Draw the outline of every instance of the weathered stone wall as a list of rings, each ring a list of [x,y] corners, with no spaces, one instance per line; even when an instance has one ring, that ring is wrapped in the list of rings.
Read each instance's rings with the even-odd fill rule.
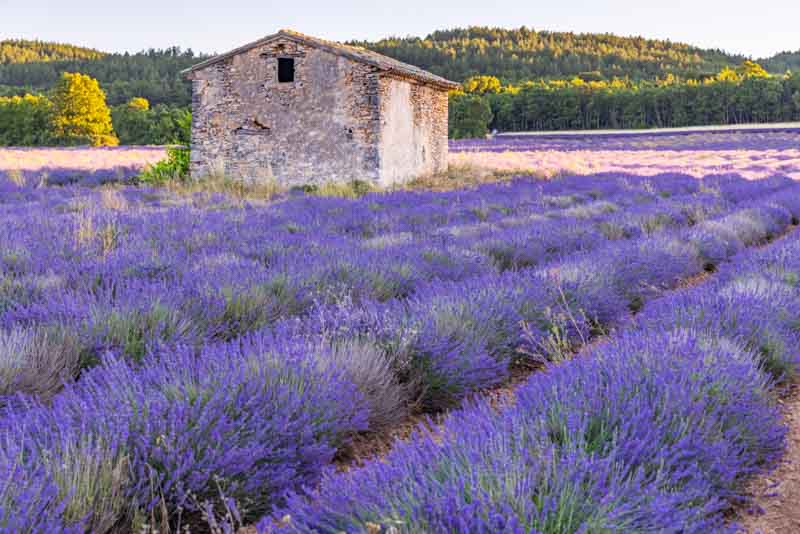
[[[380,120],[378,102],[379,74],[374,67],[287,39],[278,39],[192,73],[193,87],[192,174],[199,177],[219,170],[229,176],[258,181],[273,177],[285,185],[354,180],[378,180]],[[295,59],[295,82],[282,83],[278,81],[278,57],[290,57]]]
[[[380,184],[385,185],[406,181],[411,178],[445,171],[447,167],[448,140],[447,136],[448,106],[448,96],[446,90],[413,81],[384,75],[380,81],[381,135],[380,160]]]

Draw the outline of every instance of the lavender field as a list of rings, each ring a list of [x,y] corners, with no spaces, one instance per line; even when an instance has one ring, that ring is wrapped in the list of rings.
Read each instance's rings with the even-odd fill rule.
[[[487,158],[524,154],[569,158],[588,151],[601,155],[594,171],[545,179],[528,176],[445,192],[415,190],[369,193],[357,199],[288,194],[269,203],[129,186],[45,186],[31,175],[0,178],[0,532],[94,532],[209,531],[409,533],[734,532],[747,480],[773,467],[783,452],[786,433],[776,401],[783,387],[795,378],[800,338],[800,207],[800,150],[790,133],[675,140],[600,141],[571,151],[571,140],[462,142],[453,157]],[[431,416],[385,455],[358,454],[353,444],[373,441]],[[675,158],[696,158],[697,167],[676,168]],[[716,163],[737,153],[732,169]]]
[[[111,182],[124,182],[136,176],[146,165],[153,164],[165,158],[166,152],[163,147],[126,147],[78,148],[32,148],[26,147],[14,148],[2,147],[0,151],[0,178],[22,185],[36,185],[42,183],[57,185],[77,183],[85,185],[95,185]]]
[[[559,175],[587,175],[609,172],[651,176],[666,173],[688,175],[700,178],[712,174],[736,174],[749,179],[759,179],[776,175],[800,179],[800,127],[786,126],[774,131],[764,130],[744,131],[717,129],[705,132],[670,132],[583,134],[504,135],[488,139],[450,141],[450,164],[456,167],[473,167],[489,171],[516,172],[544,177]],[[19,183],[34,185],[41,183],[94,185],[111,182],[125,182],[136,176],[145,166],[155,163],[166,156],[165,147],[108,147],[104,148],[0,148],[0,176]]]
[[[600,172],[630,173],[642,176],[650,176],[665,173],[678,173],[700,178],[710,174],[735,174],[751,179],[758,179],[778,174],[800,180],[800,128],[783,128],[777,131],[728,131],[721,129],[705,132],[674,133],[669,131],[658,133],[637,134],[623,133],[599,135],[567,135],[561,134],[499,136],[491,140],[467,140],[451,142],[450,164],[473,166],[490,169],[533,172],[542,176],[552,176],[560,174],[592,174]]]

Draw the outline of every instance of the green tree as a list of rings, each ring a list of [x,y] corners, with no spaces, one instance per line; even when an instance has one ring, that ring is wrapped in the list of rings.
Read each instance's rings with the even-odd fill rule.
[[[147,100],[140,97],[134,97],[126,104],[112,107],[112,115],[113,127],[119,138],[121,144],[128,145],[160,145],[177,144],[186,145],[190,144],[191,113],[188,108],[160,105],[150,108]]]
[[[114,107],[111,112],[113,127],[121,143],[125,145],[156,144],[151,142],[151,114],[148,100],[140,97],[136,97],[131,99],[128,103]]]
[[[724,68],[716,75],[697,80],[683,80],[675,76],[666,76],[657,80],[640,80],[620,79],[589,81],[577,77],[567,80],[549,80],[529,81],[518,86],[504,85],[498,93],[472,93],[466,95],[489,102],[493,117],[488,127],[502,131],[547,130],[608,128],[641,128],[790,121],[800,119],[800,74],[788,74],[781,76],[764,76],[764,71],[755,62],[747,62],[740,69]],[[450,135],[455,136],[475,136],[469,124],[472,119],[465,100],[452,105]],[[458,92],[452,97],[456,100],[465,96],[464,92]]]
[[[449,133],[452,138],[474,138],[486,136],[488,130],[488,126],[493,117],[491,107],[486,99],[478,95],[456,93],[450,96],[450,116]]]
[[[0,146],[29,146],[46,145],[51,142],[50,125],[51,103],[45,96],[27,94],[23,96],[15,96],[7,98],[0,97]]]
[[[95,146],[115,146],[120,142],[114,133],[110,111],[106,103],[106,96],[96,80],[84,74],[64,72],[52,93],[53,112],[51,121],[53,138],[60,144],[69,145],[89,144]]]

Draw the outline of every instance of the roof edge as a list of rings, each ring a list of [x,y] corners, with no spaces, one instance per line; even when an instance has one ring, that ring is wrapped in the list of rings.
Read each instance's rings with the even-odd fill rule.
[[[180,74],[185,75],[201,70],[231,57],[250,50],[277,38],[282,36],[282,30],[280,31],[266,36],[236,48],[224,53],[219,54],[194,65],[181,71]]]
[[[315,38],[287,29],[282,29],[277,32],[208,59],[181,71],[181,75],[186,76],[267,43],[279,38],[284,38],[324,50],[333,54],[345,57],[357,62],[370,65],[383,72],[389,72],[401,77],[415,79],[423,83],[438,86],[450,90],[460,88],[461,84],[438,76],[408,64],[409,69],[393,68],[358,54],[348,51],[347,46],[334,42],[328,43],[320,39]],[[387,57],[386,58],[401,65],[405,64]],[[411,70],[412,68],[421,72],[416,73]],[[369,51],[374,54],[381,54]]]
[[[381,69],[386,73],[397,75],[399,77],[413,79],[425,84],[436,86],[449,90],[456,90],[461,88],[462,84],[443,78],[439,80],[432,79],[424,76],[417,75],[411,72],[397,69],[387,68],[388,69]]]

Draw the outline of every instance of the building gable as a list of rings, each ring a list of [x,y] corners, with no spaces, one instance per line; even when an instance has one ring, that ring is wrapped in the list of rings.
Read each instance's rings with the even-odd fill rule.
[[[315,47],[346,58],[352,61],[363,63],[374,67],[379,70],[396,76],[408,78],[446,90],[457,89],[461,85],[414,66],[363,48],[351,46],[336,42],[321,39],[290,30],[284,29],[278,32],[209,59],[191,67],[182,73],[190,77],[196,72],[202,70],[225,60],[280,39],[286,39],[309,46]]]

